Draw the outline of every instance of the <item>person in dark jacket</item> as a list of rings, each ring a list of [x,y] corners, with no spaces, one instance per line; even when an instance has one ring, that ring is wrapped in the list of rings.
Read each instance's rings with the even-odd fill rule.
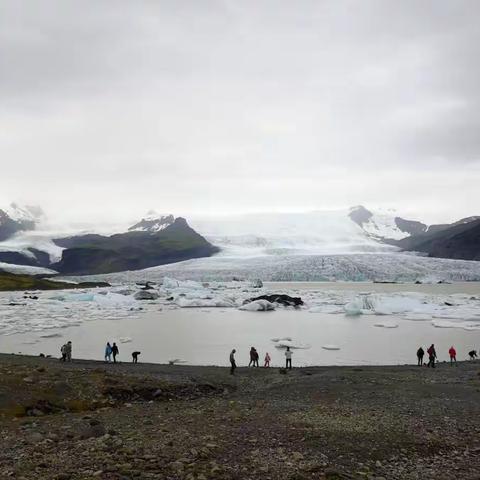
[[[427,365],[427,367],[430,367],[435,368],[435,361],[437,357],[435,349],[434,344],[432,344],[427,351],[427,352],[429,356],[429,361]]]
[[[236,364],[234,354],[235,356],[236,351],[237,350],[233,349],[230,354],[230,358],[229,356],[231,366],[230,373],[232,375],[234,375],[234,372],[236,368]]]
[[[423,361],[424,353],[425,353],[422,347],[420,347],[417,351],[417,365],[419,366],[423,366]]]
[[[138,363],[138,356],[142,353],[139,351],[135,351],[133,352],[132,353],[132,363]]]
[[[112,349],[113,361],[115,364],[116,362],[116,357],[119,353],[119,351],[118,347],[115,342],[114,342],[111,348]]]
[[[258,353],[254,347],[251,347],[250,352],[250,358],[249,367],[253,365],[254,367],[257,366],[258,366],[258,360],[259,356]]]
[[[254,355],[254,366],[259,367],[259,354],[257,350],[255,348]]]

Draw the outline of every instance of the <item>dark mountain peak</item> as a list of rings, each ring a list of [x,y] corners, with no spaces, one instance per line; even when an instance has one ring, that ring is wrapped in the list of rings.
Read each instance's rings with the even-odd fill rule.
[[[427,231],[428,227],[427,225],[421,222],[412,220],[407,220],[400,217],[395,217],[395,223],[398,228],[403,232],[407,233],[410,235],[417,235],[423,233]]]
[[[355,206],[350,208],[349,217],[356,223],[361,227],[362,227],[364,223],[366,223],[373,217],[373,213],[360,204],[359,206]]]

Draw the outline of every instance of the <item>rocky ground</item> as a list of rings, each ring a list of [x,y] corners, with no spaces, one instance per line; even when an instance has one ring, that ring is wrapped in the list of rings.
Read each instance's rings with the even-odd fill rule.
[[[285,375],[277,369],[238,368],[236,377],[231,377],[227,368],[128,364],[106,365],[98,362],[78,361],[66,365],[52,359],[2,355],[0,361],[0,479],[186,479],[191,480],[220,479],[339,479],[343,478],[384,479],[480,479],[480,367],[475,362],[458,364],[455,368],[442,363],[434,370],[417,367],[326,367],[295,369]]]

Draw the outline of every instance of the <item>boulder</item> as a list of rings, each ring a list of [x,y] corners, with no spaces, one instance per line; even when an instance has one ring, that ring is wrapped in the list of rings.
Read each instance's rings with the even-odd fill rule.
[[[272,295],[262,295],[245,301],[244,303],[247,303],[260,300],[265,300],[271,303],[275,303],[280,304],[284,306],[292,306],[297,307],[303,305],[303,300],[299,297],[292,297],[288,295],[284,294],[274,294]]]

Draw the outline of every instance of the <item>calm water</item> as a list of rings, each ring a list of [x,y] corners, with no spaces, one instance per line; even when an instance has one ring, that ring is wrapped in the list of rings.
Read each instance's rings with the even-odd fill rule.
[[[142,352],[140,360],[163,363],[176,358],[186,361],[190,364],[214,365],[227,365],[229,351],[236,347],[238,365],[248,364],[250,346],[256,346],[262,361],[266,350],[271,354],[273,365],[284,364],[284,351],[276,348],[270,338],[291,337],[295,342],[311,345],[308,349],[294,350],[293,361],[295,365],[398,364],[414,362],[416,349],[421,345],[427,346],[435,342],[440,360],[446,360],[448,348],[453,344],[457,349],[459,359],[466,359],[467,352],[473,348],[480,349],[480,331],[469,331],[453,328],[434,328],[429,321],[410,321],[394,316],[362,315],[354,318],[339,314],[311,313],[307,311],[278,310],[273,312],[246,312],[233,309],[177,309],[147,312],[136,318],[100,319],[50,332],[61,336],[40,339],[38,333],[19,334],[8,336],[0,336],[0,352],[37,354],[42,353],[57,356],[61,345],[68,340],[72,340],[74,356],[85,358],[102,359],[106,340],[117,341],[124,336],[133,339],[128,343],[119,343],[121,361],[130,361],[131,351],[138,350]],[[419,291],[435,293],[457,293],[480,294],[479,284],[431,285],[339,284],[299,284],[277,284],[278,289],[321,289],[350,288],[360,291]],[[376,322],[391,320],[398,324],[398,328],[382,328],[374,326]],[[335,344],[341,348],[337,351],[328,351],[321,347],[328,344]],[[31,344],[32,340],[39,342]]]

